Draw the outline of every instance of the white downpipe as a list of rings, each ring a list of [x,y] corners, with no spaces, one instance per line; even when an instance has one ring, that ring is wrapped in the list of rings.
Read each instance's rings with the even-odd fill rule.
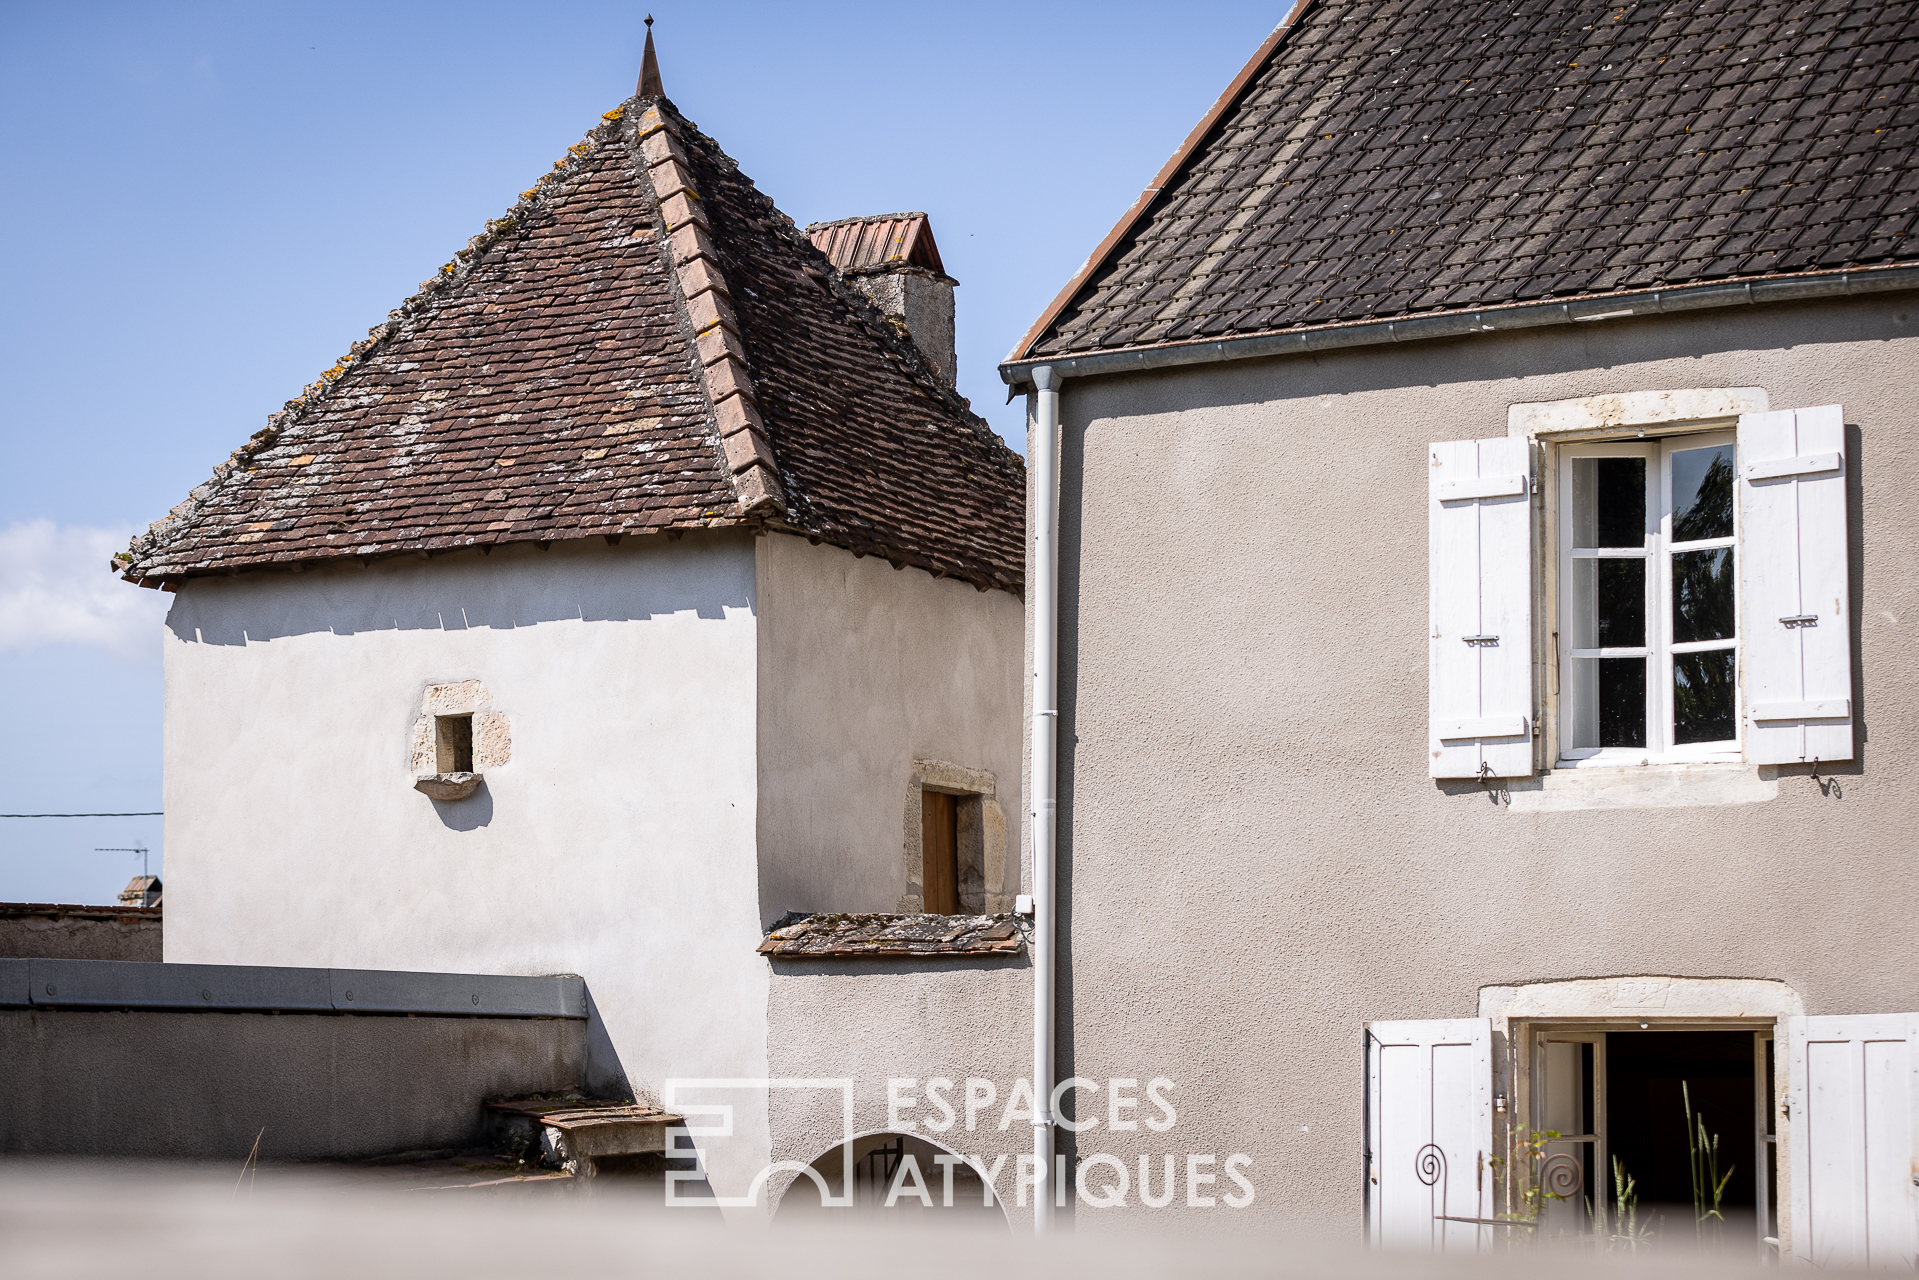
[[[1059,378],[1050,365],[1032,369],[1036,399],[1033,432],[1030,439],[1032,556],[1029,585],[1034,619],[1033,716],[1031,746],[1031,817],[1035,927],[1034,946],[1034,1081],[1035,1228],[1037,1235],[1051,1230],[1057,1198],[1052,1102],[1055,1069],[1056,869],[1057,801],[1058,537]]]

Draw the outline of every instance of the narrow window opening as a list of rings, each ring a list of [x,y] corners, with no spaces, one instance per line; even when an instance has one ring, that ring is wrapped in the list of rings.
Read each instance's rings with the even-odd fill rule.
[[[959,912],[959,807],[957,795],[922,789],[921,802],[922,828],[922,898],[925,912],[933,914],[952,915]]]
[[[472,730],[472,714],[436,716],[436,773],[469,773],[473,771]]]

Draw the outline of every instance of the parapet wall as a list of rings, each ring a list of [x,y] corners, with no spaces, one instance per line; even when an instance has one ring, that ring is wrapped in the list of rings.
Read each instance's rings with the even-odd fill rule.
[[[0,1078],[8,1081],[8,1104],[0,1109],[0,1153],[183,1160],[243,1160],[258,1139],[261,1160],[347,1160],[401,1152],[468,1149],[483,1141],[483,1103],[490,1099],[581,1088],[586,1069],[589,1006],[582,979],[51,960],[0,960]]]
[[[162,908],[23,903],[0,903],[0,958],[46,958],[161,962],[162,958]]]

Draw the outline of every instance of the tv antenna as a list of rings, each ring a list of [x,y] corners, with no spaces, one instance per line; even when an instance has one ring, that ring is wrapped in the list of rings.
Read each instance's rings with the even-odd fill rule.
[[[125,852],[139,854],[142,858],[142,878],[149,878],[148,861],[148,847],[143,844],[138,846],[128,847],[95,847],[94,852]]]

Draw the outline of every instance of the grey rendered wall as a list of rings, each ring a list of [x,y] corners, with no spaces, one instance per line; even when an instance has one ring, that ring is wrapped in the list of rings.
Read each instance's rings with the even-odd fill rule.
[[[1014,1206],[1017,1155],[1033,1149],[1030,1120],[1015,1116],[1004,1130],[999,1127],[1017,1080],[1031,1076],[1031,968],[1025,954],[1007,959],[922,961],[774,962],[769,1003],[770,1060],[774,1076],[798,1079],[850,1079],[853,1091],[853,1134],[911,1130],[963,1155],[982,1157],[987,1166],[1006,1153],[997,1183],[1010,1219],[1030,1224],[1030,1212]],[[840,1094],[830,1089],[781,1089],[770,1096],[775,1158],[811,1162],[840,1143],[843,1134]],[[930,1127],[944,1119],[925,1099],[926,1082],[938,1076],[953,1081],[956,1115],[945,1130]],[[974,1129],[967,1131],[962,1101],[969,1076],[993,1081],[995,1101],[976,1112]],[[888,1077],[913,1080],[901,1095],[918,1099],[917,1106],[900,1108],[901,1128],[889,1126]],[[793,1176],[783,1173],[772,1182],[774,1207]],[[934,1196],[941,1194],[938,1168],[924,1169]]]
[[[576,973],[586,978],[620,1064],[638,1094],[657,1099],[666,1077],[764,1075],[766,976],[757,945],[754,560],[750,537],[716,533],[677,541],[631,537],[611,548],[598,539],[324,570],[190,580],[172,606],[166,650],[167,961],[522,974]],[[436,802],[412,789],[411,738],[429,684],[477,679],[509,726],[512,756],[467,800]],[[764,1164],[764,1112],[743,1119],[740,1170],[716,1163],[715,1182],[749,1177]]]
[[[346,1159],[407,1151],[471,1147],[483,1140],[483,1100],[579,1086],[587,1024],[581,1020],[331,1015],[243,1012],[32,1010],[0,1010],[0,1079],[7,1082],[7,1104],[0,1108],[0,1152],[122,1158],[243,1160],[258,1136],[262,1160]]]
[[[1919,820],[1919,646],[1919,465],[1912,392],[1919,356],[1919,302],[1891,296],[1852,304],[1751,309],[1348,352],[1066,385],[1064,441],[1061,869],[1065,892],[1062,1075],[1173,1078],[1181,1119],[1168,1135],[1081,1133],[1079,1151],[1250,1153],[1258,1200],[1241,1218],[1310,1221],[1356,1230],[1361,1217],[1362,1022],[1475,1015],[1481,985],[1629,974],[1765,977],[1790,982],[1813,1014],[1919,1009],[1910,931],[1919,872],[1910,848]],[[1851,437],[1857,758],[1825,789],[1799,769],[1782,770],[1775,800],[1738,806],[1529,813],[1499,805],[1479,786],[1438,786],[1426,777],[1426,442],[1505,435],[1508,405],[1630,390],[1762,386],[1776,409],[1842,402]],[[1136,1216],[1078,1212],[1081,1229]],[[1212,1223],[1224,1210],[1157,1212]]]
[[[1018,893],[1021,816],[1021,601],[1003,591],[980,592],[970,585],[799,539],[774,534],[758,540],[760,722],[759,827],[762,917],[768,922],[789,910],[894,911],[906,889],[904,819],[914,760],[939,760],[995,775],[997,802],[1005,817],[1007,854],[1003,893]]]

